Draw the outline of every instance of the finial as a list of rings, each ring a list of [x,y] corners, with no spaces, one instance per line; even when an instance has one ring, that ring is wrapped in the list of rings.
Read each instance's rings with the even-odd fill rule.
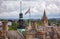
[[[20,13],[22,13],[22,1],[20,1]]]

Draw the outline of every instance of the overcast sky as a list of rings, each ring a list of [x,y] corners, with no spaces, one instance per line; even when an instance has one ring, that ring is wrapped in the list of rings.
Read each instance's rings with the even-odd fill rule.
[[[25,12],[29,9],[30,6],[31,10],[30,8],[31,16],[30,18],[37,19],[41,19],[43,14],[44,9],[45,9],[47,17],[50,18],[59,18],[60,16],[60,0],[0,0],[0,18],[5,18],[3,19],[8,18],[18,19],[19,18],[20,8],[20,1],[22,1],[22,13],[24,14],[24,19],[28,19],[29,18],[29,14],[26,14],[25,16]]]

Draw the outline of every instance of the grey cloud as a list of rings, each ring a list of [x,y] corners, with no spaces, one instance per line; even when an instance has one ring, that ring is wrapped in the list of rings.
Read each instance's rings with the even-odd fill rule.
[[[15,7],[13,3],[13,6],[10,7],[7,7],[9,5],[3,4],[3,1],[19,1],[19,0],[2,0],[0,1],[0,13],[6,12],[7,14],[8,12],[13,12],[13,11],[16,11],[18,9],[19,10],[20,7],[16,5]],[[28,4],[28,3],[26,3],[23,5],[23,8],[21,9],[25,10],[29,8],[29,6],[32,6],[32,7],[37,7],[38,10],[39,10],[39,14],[41,12],[42,9],[42,6],[41,5],[42,2],[41,3],[39,3],[39,6],[36,5],[34,5],[36,3],[36,1],[38,1],[38,0],[22,0],[26,2],[29,1],[30,3]],[[43,1],[46,2],[46,7],[49,6],[50,4],[55,4],[57,7],[60,8],[60,1],[53,1],[51,2],[51,1]],[[56,17],[59,17],[60,15],[59,15],[60,13],[57,14],[58,11],[57,12],[53,10],[51,10],[54,11],[54,13],[56,13],[56,14],[53,14],[51,15],[51,14],[48,15],[47,13],[48,17],[55,17],[56,16]],[[41,16],[40,15],[36,16],[36,18]],[[35,3],[32,4],[31,2],[33,2],[34,1]],[[33,15],[32,18],[35,18]],[[50,13],[52,13],[49,9]],[[14,7],[12,8],[12,7]],[[41,0],[40,1],[41,1]],[[38,3],[38,2],[37,2]],[[48,9],[47,10],[48,10]],[[43,12],[43,11],[42,11]],[[3,17],[3,16],[2,16]],[[12,16],[13,17],[13,16]]]
[[[46,7],[48,11],[50,11],[52,13],[54,12],[54,13],[60,13],[60,1],[58,1],[57,0],[56,1],[54,0],[52,1],[50,0],[49,2],[48,0],[45,0],[46,3]],[[53,7],[53,8],[55,8],[55,9],[52,10],[48,10],[48,8],[47,7],[49,7],[49,5],[52,5],[52,7],[50,7],[51,8]],[[57,7],[55,8],[55,7]],[[56,8],[58,8],[56,9]],[[54,6],[55,5],[55,6]],[[56,9],[56,10],[55,9]],[[57,9],[58,9],[58,10]],[[57,10],[57,11],[56,10]]]
[[[0,7],[2,3],[2,2],[1,0],[0,3]]]
[[[25,1],[38,1],[36,0],[22,0]]]
[[[20,0],[1,0],[4,1],[22,1]],[[24,1],[39,1],[37,0],[21,0]]]
[[[10,12],[15,11],[20,8],[18,7],[20,6],[15,6],[17,5],[13,6],[15,5],[10,6],[6,4],[4,4],[4,1],[0,1],[0,13],[6,12]],[[6,3],[6,2],[5,1],[5,3]]]
[[[49,13],[48,18],[60,18],[60,13],[54,14],[56,13],[52,14],[54,13],[50,14]]]
[[[18,1],[16,0],[1,0],[4,1]]]
[[[52,4],[56,4],[58,7],[60,5],[60,1],[44,1],[48,4],[46,5]]]

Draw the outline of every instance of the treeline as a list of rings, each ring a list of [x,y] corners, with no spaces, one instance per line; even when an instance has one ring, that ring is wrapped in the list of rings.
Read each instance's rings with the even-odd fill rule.
[[[53,19],[49,19],[48,22],[49,26],[55,26],[53,25],[57,26],[60,26],[60,20]],[[36,21],[38,26],[41,26],[42,25],[42,21],[40,19],[36,19],[36,20],[31,19],[29,20],[25,20],[25,25],[28,26],[30,22],[31,24],[32,21]],[[12,26],[8,29],[11,30],[17,30],[18,22],[16,21],[17,22],[12,22]]]
[[[53,19],[49,19],[48,21],[48,25],[51,26],[60,26],[60,20]],[[42,21],[40,19],[32,20],[32,19],[29,21],[30,20],[26,20],[26,24],[28,27],[28,23],[32,21],[36,21],[38,26],[41,26],[42,25]]]

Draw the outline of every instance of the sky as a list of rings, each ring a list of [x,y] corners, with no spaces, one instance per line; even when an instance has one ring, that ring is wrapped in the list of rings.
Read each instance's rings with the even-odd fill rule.
[[[26,19],[30,19],[28,18],[35,19],[41,19],[43,15],[45,9],[47,17],[50,18],[60,18],[60,0],[0,0],[0,18],[5,19],[19,19],[20,7],[20,1],[22,1],[22,8],[23,18]],[[29,13],[25,15],[25,13],[29,8],[30,6],[30,12],[31,14],[29,18]]]

